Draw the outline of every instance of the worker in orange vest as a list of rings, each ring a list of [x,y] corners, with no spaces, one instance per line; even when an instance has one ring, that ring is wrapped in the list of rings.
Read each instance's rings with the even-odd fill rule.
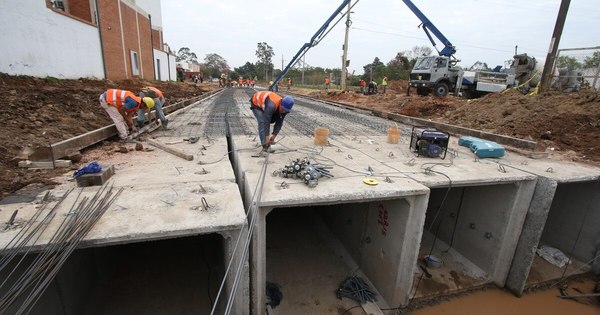
[[[324,86],[325,86],[325,90],[328,90],[330,85],[330,79],[329,77],[325,77]]]
[[[140,98],[148,97],[152,98],[154,102],[154,108],[156,111],[156,116],[157,122],[160,121],[163,129],[166,129],[168,124],[168,120],[165,115],[163,110],[163,106],[165,106],[166,100],[162,91],[155,87],[147,86],[149,87],[143,87],[140,92],[139,95]],[[140,107],[136,120],[139,128],[143,127],[145,120],[145,107]],[[151,109],[148,112],[150,121],[150,115]]]
[[[270,147],[272,142],[274,142],[277,135],[281,130],[285,116],[290,112],[294,104],[293,98],[289,96],[282,97],[273,92],[265,91],[261,91],[255,93],[251,99],[251,109],[257,120],[259,136],[263,150],[261,151],[267,151]],[[275,123],[272,133],[270,131],[270,124]]]
[[[114,123],[119,135],[122,140],[126,140],[128,136],[128,125],[133,133],[137,131],[132,119],[138,109],[142,107],[149,109],[154,108],[154,100],[149,97],[140,98],[130,91],[117,89],[109,89],[99,96],[100,106],[105,110]]]
[[[362,79],[359,81],[360,91],[361,93],[365,93],[366,81]]]

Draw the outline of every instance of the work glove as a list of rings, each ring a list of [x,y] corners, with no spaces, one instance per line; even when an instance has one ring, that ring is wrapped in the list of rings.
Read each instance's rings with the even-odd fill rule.
[[[96,162],[93,162],[89,164],[80,169],[74,173],[74,178],[77,178],[85,174],[90,173],[98,173],[102,171],[102,169],[100,165]]]
[[[276,135],[274,134],[273,133],[270,137],[269,141],[270,143],[274,143],[275,141]]]

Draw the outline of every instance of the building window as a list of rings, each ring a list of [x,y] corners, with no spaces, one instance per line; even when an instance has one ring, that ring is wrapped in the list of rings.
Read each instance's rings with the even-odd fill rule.
[[[139,76],[139,67],[138,56],[137,52],[133,51],[130,51],[131,61],[131,65],[132,75],[137,76]]]
[[[56,0],[58,1],[50,1],[52,8],[58,9],[64,11],[66,11],[64,1]]]
[[[161,72],[160,59],[156,59],[157,76],[158,81],[162,81],[161,78]]]

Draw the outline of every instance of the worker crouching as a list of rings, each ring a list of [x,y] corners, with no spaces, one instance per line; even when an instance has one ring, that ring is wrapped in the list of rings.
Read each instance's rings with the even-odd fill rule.
[[[109,89],[99,96],[100,106],[105,110],[114,123],[119,135],[120,139],[126,140],[128,136],[128,126],[132,132],[137,132],[137,129],[133,122],[133,117],[138,109],[142,108],[147,109],[152,109],[154,106],[154,102],[152,98],[148,97],[140,98],[130,91],[117,89]]]
[[[140,90],[139,96],[140,98],[149,97],[153,99],[154,103],[154,108],[156,112],[156,117],[157,121],[160,120],[163,129],[166,129],[168,124],[168,120],[164,114],[163,107],[166,101],[163,92],[157,88],[153,87],[145,87]],[[139,128],[143,127],[145,120],[145,111],[146,107],[140,107],[136,120]],[[148,111],[149,119],[150,121],[150,113],[152,108]]]
[[[251,109],[257,120],[258,126],[258,132],[263,151],[267,151],[275,140],[283,125],[284,118],[291,110],[294,104],[293,98],[289,96],[282,97],[273,92],[265,91],[261,91],[254,94],[250,101],[251,103]],[[272,134],[270,130],[270,124],[274,123]]]

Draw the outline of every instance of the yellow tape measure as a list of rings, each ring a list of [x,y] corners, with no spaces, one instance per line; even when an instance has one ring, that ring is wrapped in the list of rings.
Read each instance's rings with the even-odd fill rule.
[[[363,181],[365,184],[374,186],[377,185],[378,185],[378,181],[372,178],[365,178]]]

